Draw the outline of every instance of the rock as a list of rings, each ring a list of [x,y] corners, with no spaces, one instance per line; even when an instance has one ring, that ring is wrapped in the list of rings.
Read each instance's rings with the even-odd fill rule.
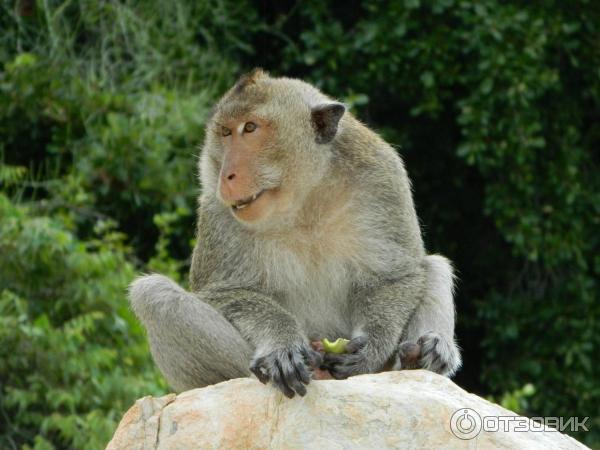
[[[470,448],[582,449],[587,447],[549,427],[544,427],[477,396],[464,391],[447,378],[422,370],[406,370],[354,377],[344,381],[330,380],[312,381],[305,398],[288,399],[274,389],[250,378],[232,380],[204,388],[157,398],[145,397],[137,401],[123,418],[107,450],[163,449],[337,449],[429,448],[459,449]],[[499,422],[500,432],[478,430],[484,422],[484,428]],[[539,431],[518,431],[517,425]],[[502,431],[505,423],[510,425],[510,431]],[[462,437],[472,439],[459,439],[453,431]],[[459,425],[466,434],[461,435]]]

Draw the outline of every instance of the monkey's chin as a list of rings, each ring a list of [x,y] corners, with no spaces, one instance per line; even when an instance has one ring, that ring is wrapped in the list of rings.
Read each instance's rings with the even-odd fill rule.
[[[276,192],[272,189],[268,189],[259,192],[254,199],[239,206],[232,206],[231,209],[233,216],[241,222],[250,224],[253,223],[257,223],[269,217],[274,207],[273,203],[276,201]]]

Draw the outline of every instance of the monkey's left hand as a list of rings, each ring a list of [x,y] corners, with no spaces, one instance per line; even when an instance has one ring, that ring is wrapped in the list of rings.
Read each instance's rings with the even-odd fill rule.
[[[329,353],[325,353],[323,362],[320,368],[329,371],[334,378],[339,379],[344,379],[354,375],[371,373],[378,368],[373,366],[372,357],[367,345],[367,337],[360,336],[350,340],[346,347],[346,353],[341,354]]]

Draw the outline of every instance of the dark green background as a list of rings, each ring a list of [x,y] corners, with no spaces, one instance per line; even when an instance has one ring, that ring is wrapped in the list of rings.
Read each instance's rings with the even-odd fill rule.
[[[458,268],[458,340],[464,351],[464,367],[455,379],[459,385],[526,415],[589,417],[590,431],[575,435],[590,445],[600,446],[600,333],[598,292],[600,223],[600,3],[592,1],[344,1],[52,1],[0,0],[0,439],[0,448],[104,448],[124,410],[139,396],[168,392],[152,365],[142,331],[127,308],[125,288],[138,271],[161,271],[185,283],[193,237],[198,145],[203,141],[203,123],[213,103],[240,74],[258,65],[274,74],[301,77],[348,104],[356,115],[379,132],[398,149],[408,168],[428,250],[448,255]]]

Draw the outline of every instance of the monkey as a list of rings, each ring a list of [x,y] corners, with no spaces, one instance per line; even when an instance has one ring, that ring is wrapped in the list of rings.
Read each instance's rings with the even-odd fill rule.
[[[254,374],[263,384],[271,383],[286,396],[305,395],[315,369],[327,370],[336,380],[390,369],[423,368],[451,377],[461,365],[460,351],[454,337],[455,310],[453,298],[454,274],[450,261],[443,256],[426,253],[412,196],[411,185],[401,157],[394,148],[350,113],[344,104],[325,95],[313,85],[297,79],[272,76],[259,68],[241,77],[217,103],[207,123],[199,164],[200,191],[196,236],[187,291],[165,276],[150,273],[135,280],[128,289],[131,307],[146,330],[152,356],[172,389],[182,391]],[[319,354],[310,345],[311,340],[348,338],[347,354]]]

